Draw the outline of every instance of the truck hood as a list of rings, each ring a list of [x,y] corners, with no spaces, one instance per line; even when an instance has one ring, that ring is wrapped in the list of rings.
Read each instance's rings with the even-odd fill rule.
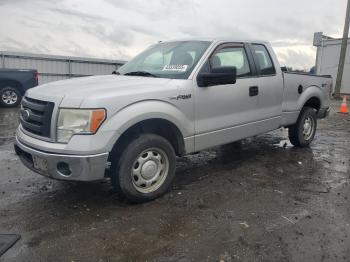
[[[28,90],[27,95],[30,97],[42,100],[54,101],[56,102],[61,101],[61,107],[80,107],[84,100],[103,100],[103,98],[108,98],[118,96],[131,96],[136,94],[140,94],[148,92],[157,91],[156,89],[164,89],[165,85],[172,79],[134,76],[112,75],[103,75],[101,76],[97,76],[83,77],[53,82],[46,84],[44,84]]]

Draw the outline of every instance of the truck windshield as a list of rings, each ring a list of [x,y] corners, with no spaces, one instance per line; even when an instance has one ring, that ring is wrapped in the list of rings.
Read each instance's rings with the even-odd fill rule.
[[[155,44],[144,51],[120,68],[119,67],[118,73],[122,75],[130,75],[154,77],[180,79],[187,79],[203,54],[212,42],[202,41],[178,41],[176,42],[167,42]]]

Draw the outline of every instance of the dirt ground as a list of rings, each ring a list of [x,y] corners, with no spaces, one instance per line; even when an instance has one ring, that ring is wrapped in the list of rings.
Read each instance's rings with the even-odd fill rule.
[[[333,104],[333,111],[328,119],[320,120],[317,135],[311,148],[301,149],[292,147],[287,140],[286,130],[279,130],[229,145],[223,146],[178,159],[177,177],[172,190],[163,197],[152,202],[140,205],[133,205],[119,198],[112,190],[108,181],[89,183],[70,183],[49,180],[26,169],[19,161],[13,150],[13,134],[18,122],[18,109],[0,109],[0,233],[16,233],[22,236],[21,240],[1,257],[0,261],[202,261],[350,261],[350,116],[334,113],[337,105]]]

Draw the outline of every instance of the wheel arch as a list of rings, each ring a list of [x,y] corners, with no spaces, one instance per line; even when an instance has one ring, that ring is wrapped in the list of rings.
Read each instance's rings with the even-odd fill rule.
[[[23,86],[19,81],[8,79],[1,79],[0,82],[0,89],[8,86],[10,87],[14,87],[15,88],[19,91],[22,96],[24,95],[24,91]]]
[[[310,98],[309,98],[304,104],[302,108],[306,107],[310,107],[315,109],[318,112],[321,106],[321,101],[319,97],[315,96],[314,96]]]
[[[114,154],[122,152],[129,142],[142,134],[155,134],[160,136],[166,139],[170,142],[174,149],[177,155],[182,155],[186,152],[184,138],[179,128],[173,123],[168,120],[160,118],[149,118],[141,121],[131,126],[124,131],[118,138],[113,147],[112,151]]]
[[[313,108],[318,112],[319,110],[322,106],[322,100],[323,94],[322,90],[318,87],[316,86],[310,86],[303,92],[299,99],[298,104],[299,110],[301,110],[306,106]]]

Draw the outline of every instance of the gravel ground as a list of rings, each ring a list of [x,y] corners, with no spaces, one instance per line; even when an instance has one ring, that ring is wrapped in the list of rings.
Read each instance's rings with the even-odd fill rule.
[[[140,205],[132,205],[118,197],[112,190],[108,181],[89,183],[72,183],[49,180],[26,169],[13,152],[13,133],[18,123],[18,109],[0,109],[0,233],[16,233],[22,236],[21,240],[1,257],[0,261],[350,261],[350,116],[332,112],[329,118],[320,120],[317,135],[311,148],[301,149],[292,147],[287,140],[286,130],[282,129],[236,143],[215,148],[178,159],[177,177],[171,192],[152,202]],[[337,108],[339,102],[334,102],[332,107]]]

